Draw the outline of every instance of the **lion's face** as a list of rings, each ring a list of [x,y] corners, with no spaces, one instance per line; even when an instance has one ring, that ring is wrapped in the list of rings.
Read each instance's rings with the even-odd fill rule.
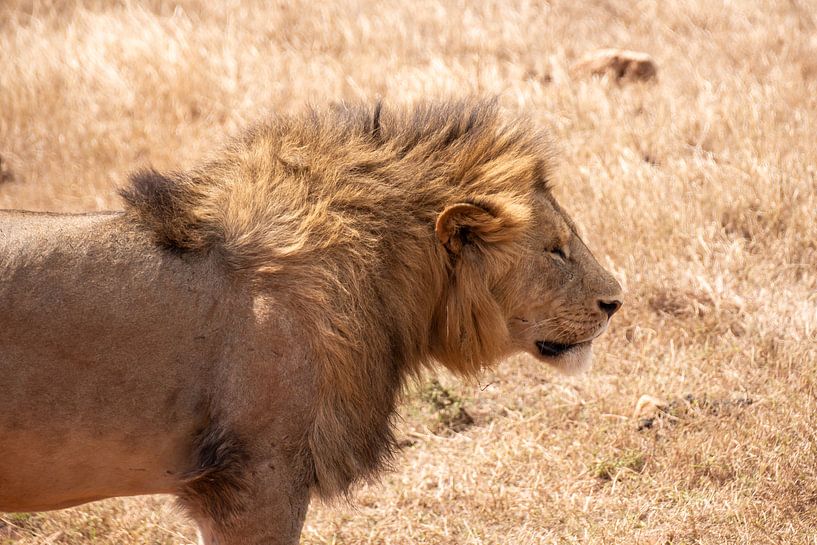
[[[474,370],[474,366],[462,366],[461,361],[469,363],[478,359],[469,354],[489,354],[495,358],[519,351],[527,352],[568,374],[586,369],[591,362],[591,342],[606,329],[611,316],[621,307],[622,292],[618,282],[600,266],[577,234],[575,225],[547,190],[537,192],[531,203],[523,204],[516,200],[494,196],[448,207],[439,217],[436,231],[453,262],[452,289],[446,304],[444,331],[456,357],[442,360],[453,370],[467,373]]]
[[[527,252],[518,260],[510,273],[500,281],[500,293],[506,290],[501,285],[515,286],[512,299],[504,305],[510,309],[508,320],[509,333],[515,350],[525,351],[565,372],[578,372],[590,366],[592,341],[606,330],[610,319],[622,304],[622,292],[619,284],[608,271],[602,268],[577,234],[574,224],[553,198],[548,195],[538,201],[526,242]]]

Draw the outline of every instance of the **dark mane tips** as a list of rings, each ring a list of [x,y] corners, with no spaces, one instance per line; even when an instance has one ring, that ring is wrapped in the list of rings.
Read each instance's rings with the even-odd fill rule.
[[[372,118],[371,129],[370,131],[373,138],[377,141],[379,141],[381,136],[380,131],[380,119],[382,111],[382,100],[377,100],[373,111]]]
[[[193,203],[184,177],[180,174],[164,175],[152,169],[144,169],[131,174],[129,186],[121,189],[119,193],[125,202],[127,209],[135,214],[139,221],[148,227],[155,235],[158,243],[168,248],[178,250],[199,250],[206,246],[206,237],[192,215]]]
[[[247,468],[249,456],[244,444],[236,435],[212,422],[196,436],[194,444],[194,467],[181,477],[183,484],[179,492],[179,497],[182,503],[196,515],[206,515],[222,524],[229,524],[243,508],[246,494],[251,487]]]

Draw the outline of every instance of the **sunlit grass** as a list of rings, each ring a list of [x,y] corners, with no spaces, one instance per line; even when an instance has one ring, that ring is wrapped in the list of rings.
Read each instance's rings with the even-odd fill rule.
[[[251,120],[268,113],[352,97],[402,102],[429,96],[498,95],[504,108],[526,112],[551,131],[561,164],[556,190],[601,263],[613,271],[627,290],[626,304],[596,348],[596,369],[582,377],[562,378],[525,357],[512,358],[473,386],[442,376],[438,385],[421,385],[402,410],[402,453],[381,484],[361,487],[351,504],[313,505],[304,530],[305,544],[817,543],[817,137],[817,51],[815,7],[804,2],[647,2],[584,0],[577,2],[465,2],[344,0],[336,2],[151,1],[147,2],[7,0],[0,5],[0,207],[68,211],[119,208],[115,189],[137,167],[177,168],[192,164]],[[115,499],[50,514],[0,515],[0,544],[193,543],[193,528],[167,497]],[[612,46],[648,52],[658,62],[658,80],[628,85],[572,73],[569,66],[589,50]],[[632,416],[633,406],[643,393],[677,402],[646,429]]]

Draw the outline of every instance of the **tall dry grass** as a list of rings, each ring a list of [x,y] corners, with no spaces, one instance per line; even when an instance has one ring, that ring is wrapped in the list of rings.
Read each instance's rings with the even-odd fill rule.
[[[0,14],[0,207],[72,211],[120,207],[114,191],[131,170],[149,163],[161,169],[189,165],[249,121],[270,112],[341,99],[382,97],[388,101],[468,94],[498,95],[505,108],[528,112],[551,130],[562,158],[558,195],[580,224],[591,247],[627,288],[627,303],[597,347],[596,368],[585,377],[563,378],[525,358],[513,358],[471,386],[442,377],[446,404],[421,388],[404,407],[401,429],[406,445],[395,471],[357,493],[352,504],[312,507],[302,541],[308,544],[817,543],[817,37],[817,5],[813,2],[635,2],[628,0],[444,2],[362,1],[314,2],[4,0]],[[58,513],[0,516],[0,542],[19,544],[192,543],[192,528],[165,497],[115,499]],[[572,75],[568,66],[586,51],[609,45],[647,51],[659,62],[658,81],[629,85]],[[630,412],[642,393],[673,400],[667,413],[640,431]],[[475,419],[471,426],[452,426],[451,408],[465,410]]]

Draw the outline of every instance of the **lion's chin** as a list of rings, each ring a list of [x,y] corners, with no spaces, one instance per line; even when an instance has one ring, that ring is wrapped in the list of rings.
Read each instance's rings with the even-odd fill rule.
[[[537,358],[549,364],[561,373],[568,375],[575,375],[589,370],[592,365],[592,341],[587,341],[578,344],[567,346],[538,342],[536,348],[535,354]]]

